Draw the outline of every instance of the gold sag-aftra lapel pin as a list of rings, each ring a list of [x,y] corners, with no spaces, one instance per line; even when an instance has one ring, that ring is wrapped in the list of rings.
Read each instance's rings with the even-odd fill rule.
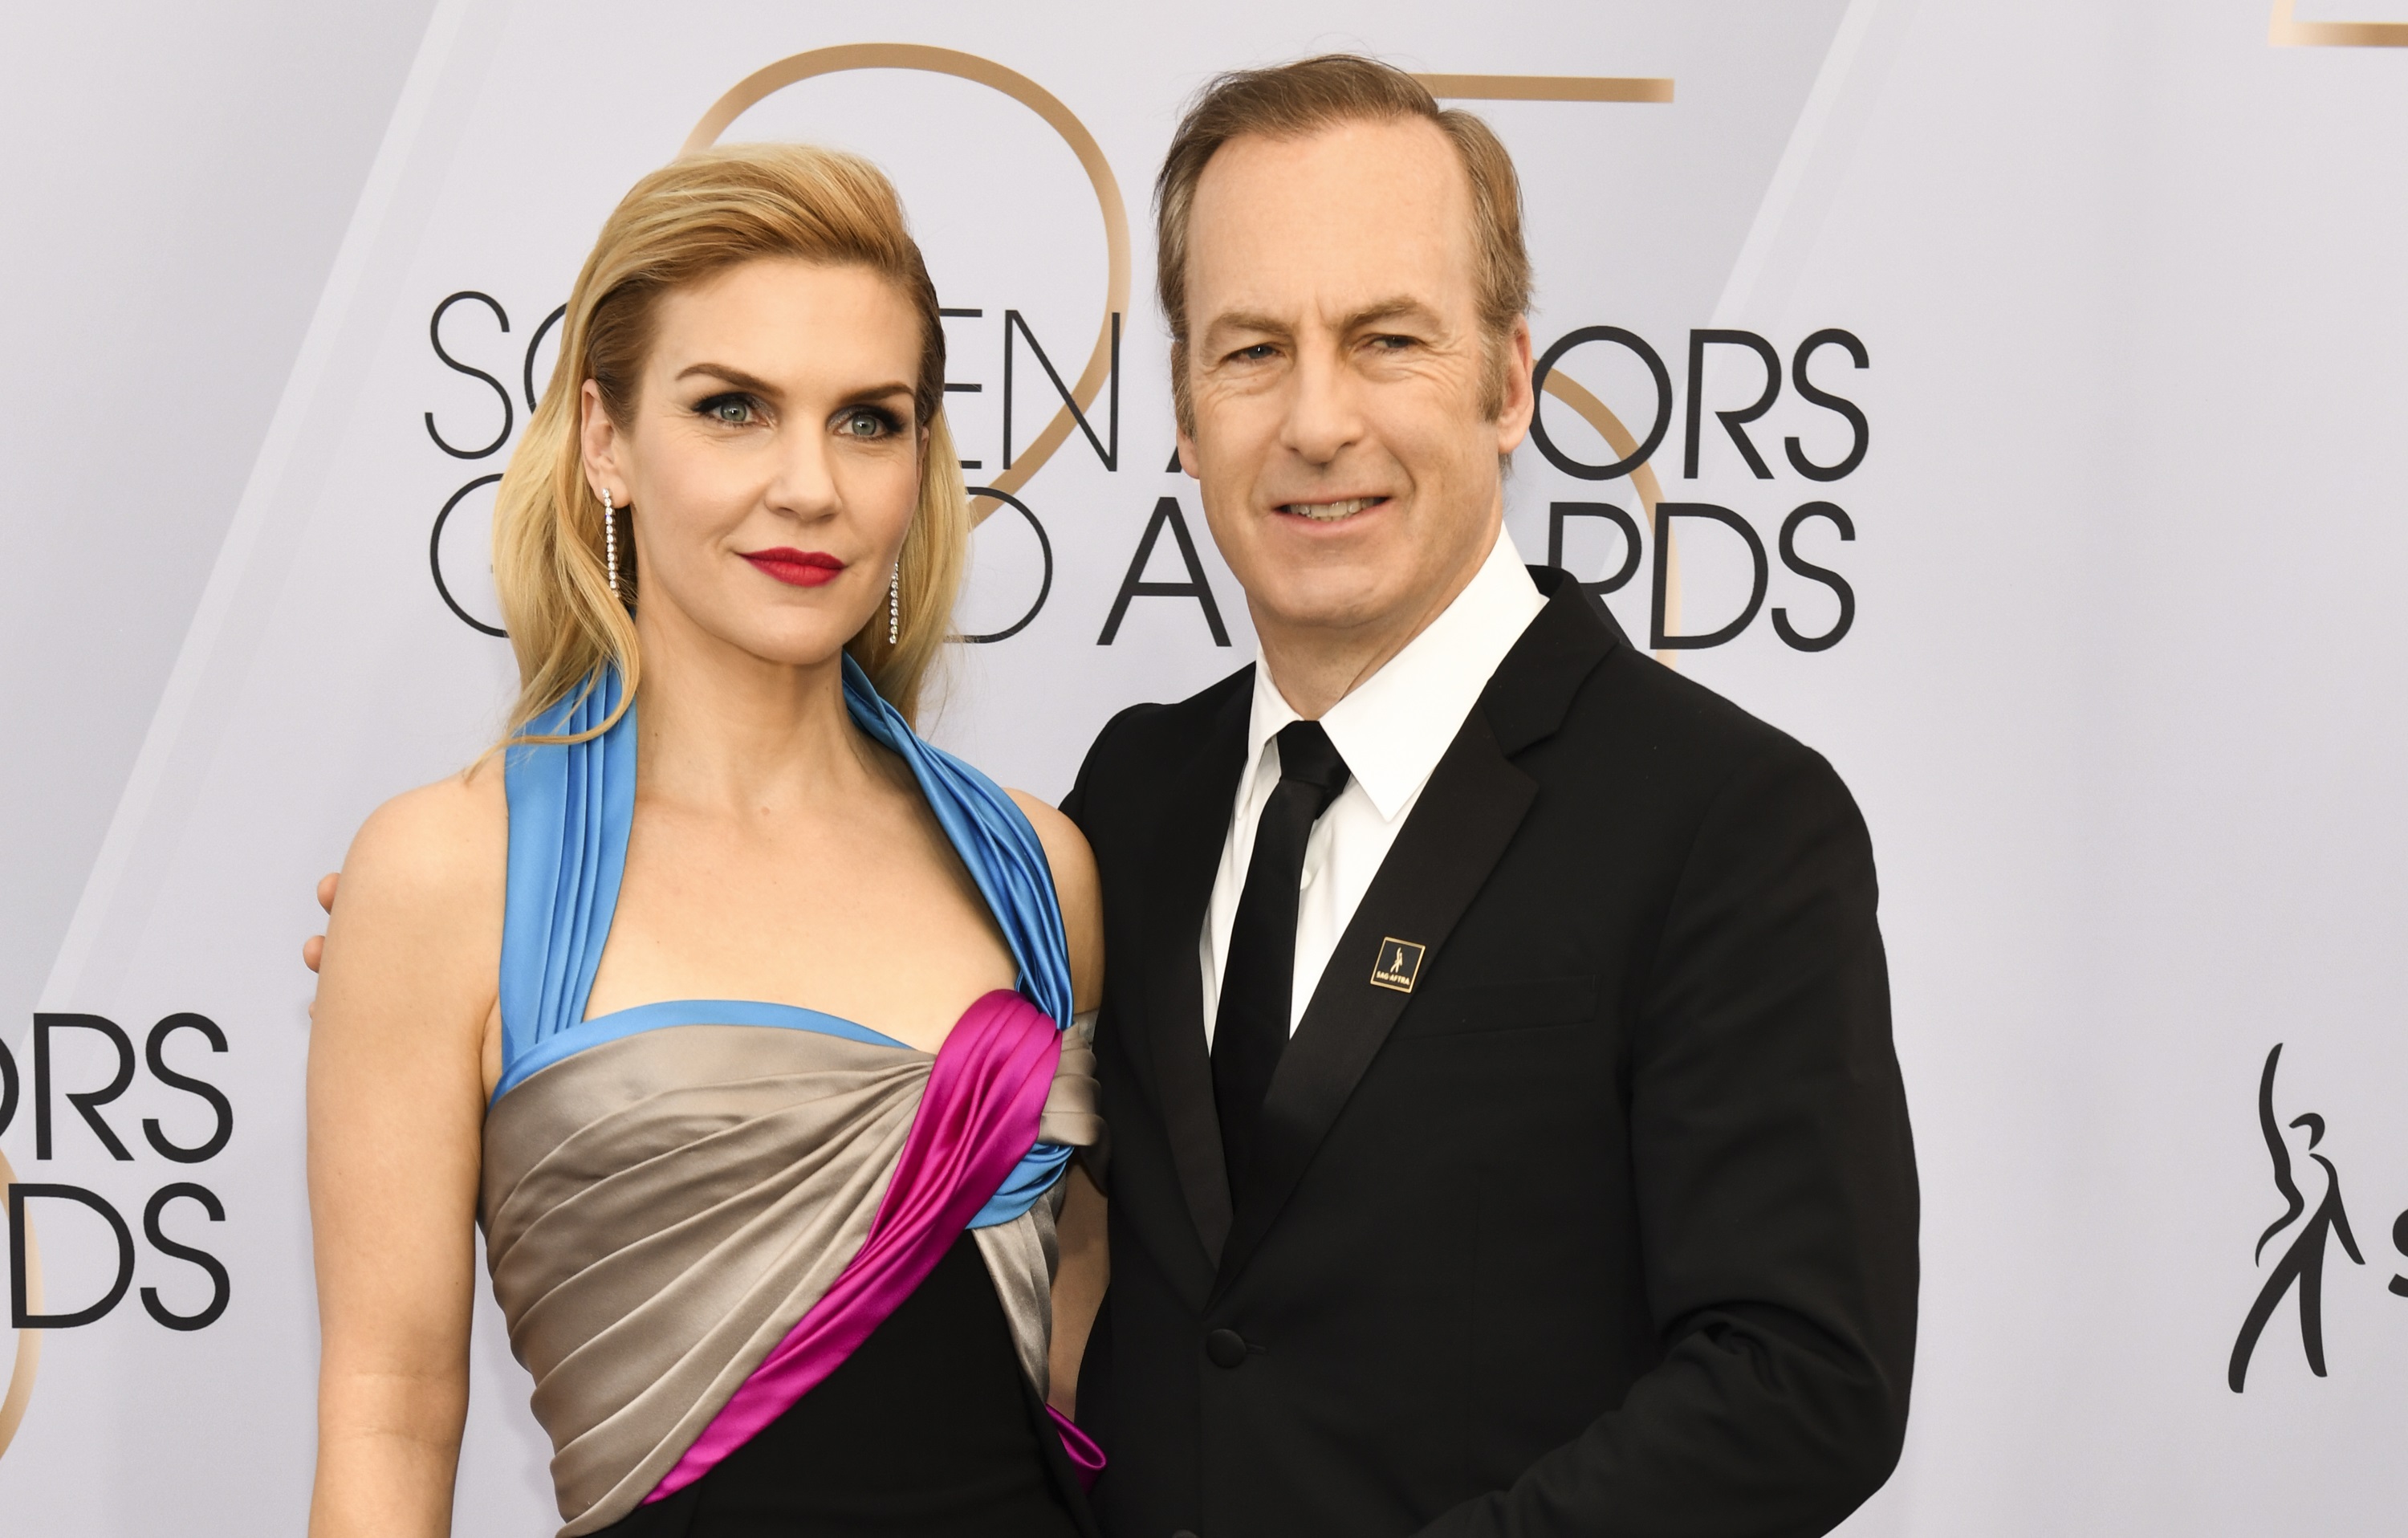
[[[1407,993],[1412,992],[1426,952],[1425,945],[1388,937],[1382,941],[1369,980],[1373,985]]]

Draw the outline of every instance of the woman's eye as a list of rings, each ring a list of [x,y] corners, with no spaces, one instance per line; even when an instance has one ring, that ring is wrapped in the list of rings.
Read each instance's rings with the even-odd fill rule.
[[[838,429],[841,435],[866,439],[883,436],[888,429],[888,424],[877,412],[862,410],[849,412],[839,421]]]
[[[701,403],[697,410],[711,420],[725,425],[744,425],[752,424],[755,419],[754,404],[745,396],[730,395],[713,397]]]

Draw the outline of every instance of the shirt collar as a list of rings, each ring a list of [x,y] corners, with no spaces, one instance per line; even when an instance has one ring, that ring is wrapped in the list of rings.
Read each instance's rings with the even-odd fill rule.
[[[1509,535],[1501,529],[1484,562],[1448,607],[1385,664],[1331,708],[1320,720],[1353,776],[1385,822],[1395,820],[1426,781],[1503,658],[1544,604]],[[1282,727],[1300,718],[1271,681],[1268,665],[1258,655],[1249,727],[1248,763],[1263,766],[1265,747]]]

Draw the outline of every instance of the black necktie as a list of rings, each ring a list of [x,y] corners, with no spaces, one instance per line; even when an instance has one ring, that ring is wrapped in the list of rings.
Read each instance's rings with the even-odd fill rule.
[[[1298,720],[1277,734],[1282,778],[1264,805],[1227,949],[1211,1051],[1212,1079],[1227,1171],[1234,1197],[1247,1168],[1255,1123],[1271,1078],[1289,1037],[1299,893],[1307,843],[1312,826],[1342,790],[1349,769],[1318,722]]]

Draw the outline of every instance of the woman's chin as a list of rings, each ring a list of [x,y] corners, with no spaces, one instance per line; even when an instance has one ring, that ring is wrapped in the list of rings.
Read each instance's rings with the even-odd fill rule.
[[[867,626],[867,619],[850,628],[838,629],[838,623],[812,616],[810,623],[796,624],[791,616],[763,617],[760,622],[746,624],[698,624],[692,627],[701,644],[692,650],[706,664],[714,656],[734,667],[765,666],[809,670],[837,666],[848,643]]]

